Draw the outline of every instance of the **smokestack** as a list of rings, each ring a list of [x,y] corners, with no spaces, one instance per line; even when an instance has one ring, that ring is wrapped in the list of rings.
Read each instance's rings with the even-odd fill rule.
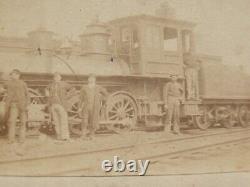
[[[110,36],[110,34],[107,29],[107,26],[101,22],[100,23],[98,18],[96,18],[92,23],[86,26],[86,28],[85,32],[81,35],[80,34],[81,41],[81,45],[82,53],[83,55],[99,57],[100,58],[101,57],[105,59],[110,56],[110,53],[108,47],[108,40]]]

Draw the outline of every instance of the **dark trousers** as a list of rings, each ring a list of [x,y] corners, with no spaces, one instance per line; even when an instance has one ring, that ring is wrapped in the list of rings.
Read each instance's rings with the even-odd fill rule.
[[[19,116],[20,120],[20,125],[19,138],[22,143],[25,139],[26,129],[27,118],[27,114],[26,111],[21,111],[18,107],[16,103],[12,103],[10,106],[9,112],[8,125],[8,139],[10,142],[14,142],[15,141],[16,129],[16,123]]]
[[[66,140],[70,139],[69,129],[68,120],[68,115],[66,111],[62,105],[58,104],[52,104],[51,108],[52,114],[53,119],[55,124],[55,129],[57,137],[57,139],[62,140]]]
[[[168,99],[168,105],[167,103],[168,108],[167,115],[166,128],[167,130],[171,130],[172,125],[175,131],[179,131],[180,117],[180,103],[179,98],[175,97],[171,97],[171,95]]]
[[[83,111],[82,120],[81,128],[82,130],[82,135],[88,135],[86,134],[93,135],[98,127],[99,117],[99,112],[98,112],[99,110],[95,108],[91,109],[86,109]]]

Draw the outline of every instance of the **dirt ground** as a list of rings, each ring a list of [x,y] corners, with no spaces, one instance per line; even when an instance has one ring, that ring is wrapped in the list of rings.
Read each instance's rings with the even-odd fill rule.
[[[185,174],[198,174],[203,173],[201,174],[212,173],[223,173],[246,172],[250,172],[250,141],[247,142],[232,144],[224,146],[220,146],[206,149],[207,150],[201,150],[196,152],[188,153],[176,156],[165,158],[160,159],[155,163],[150,165],[150,169],[148,171],[148,175],[162,175]]]
[[[137,131],[121,134],[97,134],[92,140],[88,140],[77,137],[72,137],[70,142],[57,141],[54,137],[41,134],[37,137],[27,137],[26,141],[22,144],[18,143],[12,144],[8,144],[6,137],[1,137],[0,142],[0,162],[4,163],[7,161],[56,155],[85,152],[92,152],[100,150],[106,150],[114,148],[137,145],[128,153],[120,151],[124,158],[128,157],[131,158],[138,156],[139,152],[143,158],[147,155],[174,150],[168,145],[172,145],[171,140],[185,139],[175,144],[175,150],[179,147],[189,148],[187,146],[194,146],[194,144],[206,144],[206,141],[219,141],[224,137],[217,136],[203,139],[202,142],[195,142],[191,139],[187,140],[185,138],[208,134],[228,132],[230,130],[221,128],[222,129],[213,129],[206,131],[195,130],[185,131],[184,130],[182,135],[168,134],[161,132],[150,132]],[[242,143],[234,143],[221,146],[209,147],[209,148],[196,151],[184,153],[179,155],[164,157],[150,163],[147,173],[147,175],[165,175],[182,174],[205,173],[210,173],[244,171],[250,171],[250,164],[249,160],[250,156],[250,141]],[[111,153],[104,153],[96,154],[96,158],[112,158],[109,156],[120,152],[114,151]],[[100,170],[98,161],[98,172],[95,167],[92,171],[88,171],[87,175],[97,174],[104,175],[103,171]],[[164,146],[156,143],[156,144],[146,148],[145,144],[161,141],[171,141]],[[76,166],[79,165],[78,161],[74,160]],[[243,130],[239,128],[233,130]],[[244,136],[249,136],[246,132]],[[85,158],[91,158],[91,155]]]
[[[132,145],[137,144],[150,142],[163,140],[181,138],[191,136],[187,134],[179,135],[170,134],[167,136],[161,132],[148,133],[146,132],[134,131],[136,132],[132,132],[121,134],[98,134],[94,136],[90,141],[85,138],[77,137],[72,137],[71,140],[66,142],[62,141],[57,141],[54,137],[43,134],[33,137],[27,137],[25,142],[21,144],[17,142],[13,144],[8,144],[7,137],[1,137],[0,142],[0,162],[9,160],[22,159],[36,157],[40,157],[61,154],[66,154],[87,151],[85,152],[91,151],[102,150],[119,147]]]

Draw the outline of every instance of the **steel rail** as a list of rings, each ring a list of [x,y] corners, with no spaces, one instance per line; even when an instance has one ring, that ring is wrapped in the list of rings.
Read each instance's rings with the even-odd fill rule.
[[[214,143],[207,145],[198,146],[193,148],[189,148],[177,151],[168,152],[168,153],[157,154],[147,157],[139,157],[133,159],[137,160],[150,160],[150,163],[153,164],[157,163],[159,159],[167,157],[180,155],[188,153],[192,153],[192,152],[201,150],[215,147],[220,146],[236,143],[245,142],[250,142],[250,135],[249,137],[239,138],[235,140],[230,140],[222,142],[216,143]],[[49,175],[52,176],[73,176],[72,174],[76,174],[74,176],[86,176],[81,173],[92,169],[91,167],[82,167],[71,170],[67,170],[59,172],[50,173]],[[225,134],[232,134],[230,133],[222,133]],[[199,136],[198,139],[203,137]],[[165,143],[170,143],[166,141],[165,141]],[[206,137],[208,136],[203,136]]]
[[[114,151],[119,150],[124,150],[134,148],[134,147],[139,145],[139,144],[135,145],[134,143],[133,145],[129,145],[121,146],[105,149],[96,150],[88,151],[82,151],[70,153],[63,154],[47,155],[49,156],[34,157],[21,159],[9,160],[0,161],[0,165],[10,163],[8,164],[15,163],[26,162],[39,160],[50,159],[58,158],[65,157],[63,158],[81,155],[86,155],[98,153]],[[147,145],[158,144],[162,144],[178,142],[189,140],[193,140],[203,138],[221,135],[227,135],[241,133],[243,132],[244,133],[250,132],[250,128],[246,129],[245,129],[234,131],[227,132],[229,131],[224,132],[208,134],[201,135],[197,135],[190,137],[186,137],[177,139],[163,140],[146,143],[140,144],[146,146]]]

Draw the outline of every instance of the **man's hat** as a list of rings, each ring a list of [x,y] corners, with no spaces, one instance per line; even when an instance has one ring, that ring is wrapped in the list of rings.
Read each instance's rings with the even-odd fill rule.
[[[59,75],[61,76],[62,75],[58,72],[54,72],[53,74],[54,76]]]
[[[96,77],[95,74],[92,73],[87,76],[89,77]]]
[[[88,75],[88,79],[92,78],[96,79],[95,73],[94,75],[93,73]]]
[[[14,73],[20,75],[21,73],[21,71],[17,69],[13,69],[11,73],[9,74],[12,75]]]
[[[171,73],[170,78],[174,77],[178,77],[178,75],[176,74],[172,74]]]

